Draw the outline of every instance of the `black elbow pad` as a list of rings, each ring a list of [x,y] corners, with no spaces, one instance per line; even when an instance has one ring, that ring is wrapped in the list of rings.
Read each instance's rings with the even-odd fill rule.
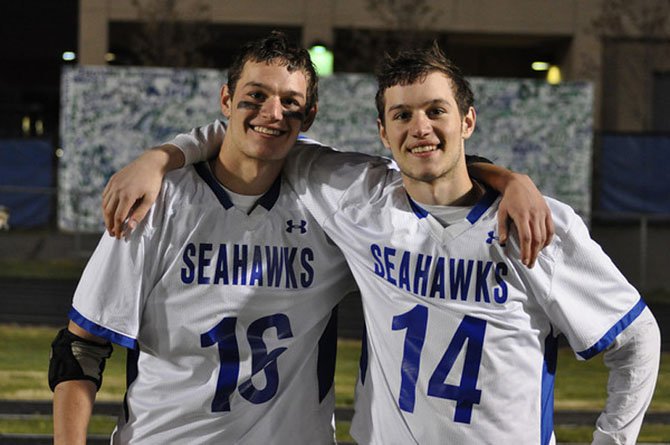
[[[102,345],[82,338],[72,333],[65,327],[58,333],[51,346],[49,369],[48,376],[50,388],[53,392],[58,383],[71,380],[88,380],[94,382],[98,391],[101,386],[103,373],[106,361],[111,355],[113,349],[110,343]]]

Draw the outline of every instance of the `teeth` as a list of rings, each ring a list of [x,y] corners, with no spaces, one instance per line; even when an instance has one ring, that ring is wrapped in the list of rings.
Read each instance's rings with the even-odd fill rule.
[[[411,153],[421,153],[426,152],[433,151],[437,149],[437,145],[427,145],[423,146],[415,147],[411,149],[410,150]]]
[[[254,131],[265,134],[277,136],[281,135],[281,131],[265,127],[258,126],[254,126],[253,129]]]

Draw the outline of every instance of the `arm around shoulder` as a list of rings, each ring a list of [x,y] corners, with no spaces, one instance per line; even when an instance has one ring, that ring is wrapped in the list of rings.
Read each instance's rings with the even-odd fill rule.
[[[225,133],[225,126],[220,120],[203,127],[199,127],[186,134],[182,134],[167,143],[146,151],[138,158],[112,176],[103,191],[102,207],[105,225],[110,235],[118,239],[129,234],[144,217],[155,201],[160,191],[163,178],[167,172],[198,162],[206,160],[217,155]]]
[[[103,201],[102,205],[104,221],[110,235],[118,239],[134,229],[138,222],[142,220],[155,201],[161,189],[163,178],[167,172],[182,167],[185,159],[183,154],[179,148],[173,145],[165,144],[146,151],[134,161],[114,174],[110,179],[103,192]]]

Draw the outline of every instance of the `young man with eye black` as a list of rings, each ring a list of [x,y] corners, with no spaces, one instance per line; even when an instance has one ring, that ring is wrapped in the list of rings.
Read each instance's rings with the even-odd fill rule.
[[[282,35],[274,34],[245,46],[221,92],[221,108],[229,123],[217,158],[170,174],[150,211],[125,242],[104,236],[89,262],[74,297],[69,326],[54,341],[49,375],[54,394],[55,443],[83,443],[96,389],[100,387],[105,358],[110,355],[110,341],[129,348],[129,380],[123,410],[111,443],[334,443],[332,386],[335,337],[335,306],[354,286],[343,255],[309,212],[283,172],[289,152],[311,149],[308,144],[296,143],[299,132],[308,130],[316,114],[316,77],[306,52],[290,45]],[[125,198],[106,193],[106,207],[123,204]],[[512,185],[535,197],[536,190],[517,185]],[[538,205],[537,201],[522,199],[520,207]],[[545,226],[548,216],[540,210],[539,218]],[[525,218],[528,228],[538,221]],[[153,152],[149,155],[162,157],[165,153]]]

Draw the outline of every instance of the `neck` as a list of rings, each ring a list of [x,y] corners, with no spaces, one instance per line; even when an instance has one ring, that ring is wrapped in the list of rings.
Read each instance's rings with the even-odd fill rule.
[[[212,170],[218,181],[230,190],[236,193],[244,195],[260,195],[264,193],[269,189],[280,174],[283,167],[284,159],[273,161],[260,160],[248,157],[234,155],[235,151],[230,149],[230,147],[226,147],[224,142],[222,146],[218,157],[211,161]]]
[[[404,187],[411,198],[417,202],[429,205],[456,206],[469,206],[473,205],[480,199],[484,192],[483,188],[477,183],[472,181],[466,172],[452,176],[448,174],[429,182],[411,178],[403,174],[402,177]]]

